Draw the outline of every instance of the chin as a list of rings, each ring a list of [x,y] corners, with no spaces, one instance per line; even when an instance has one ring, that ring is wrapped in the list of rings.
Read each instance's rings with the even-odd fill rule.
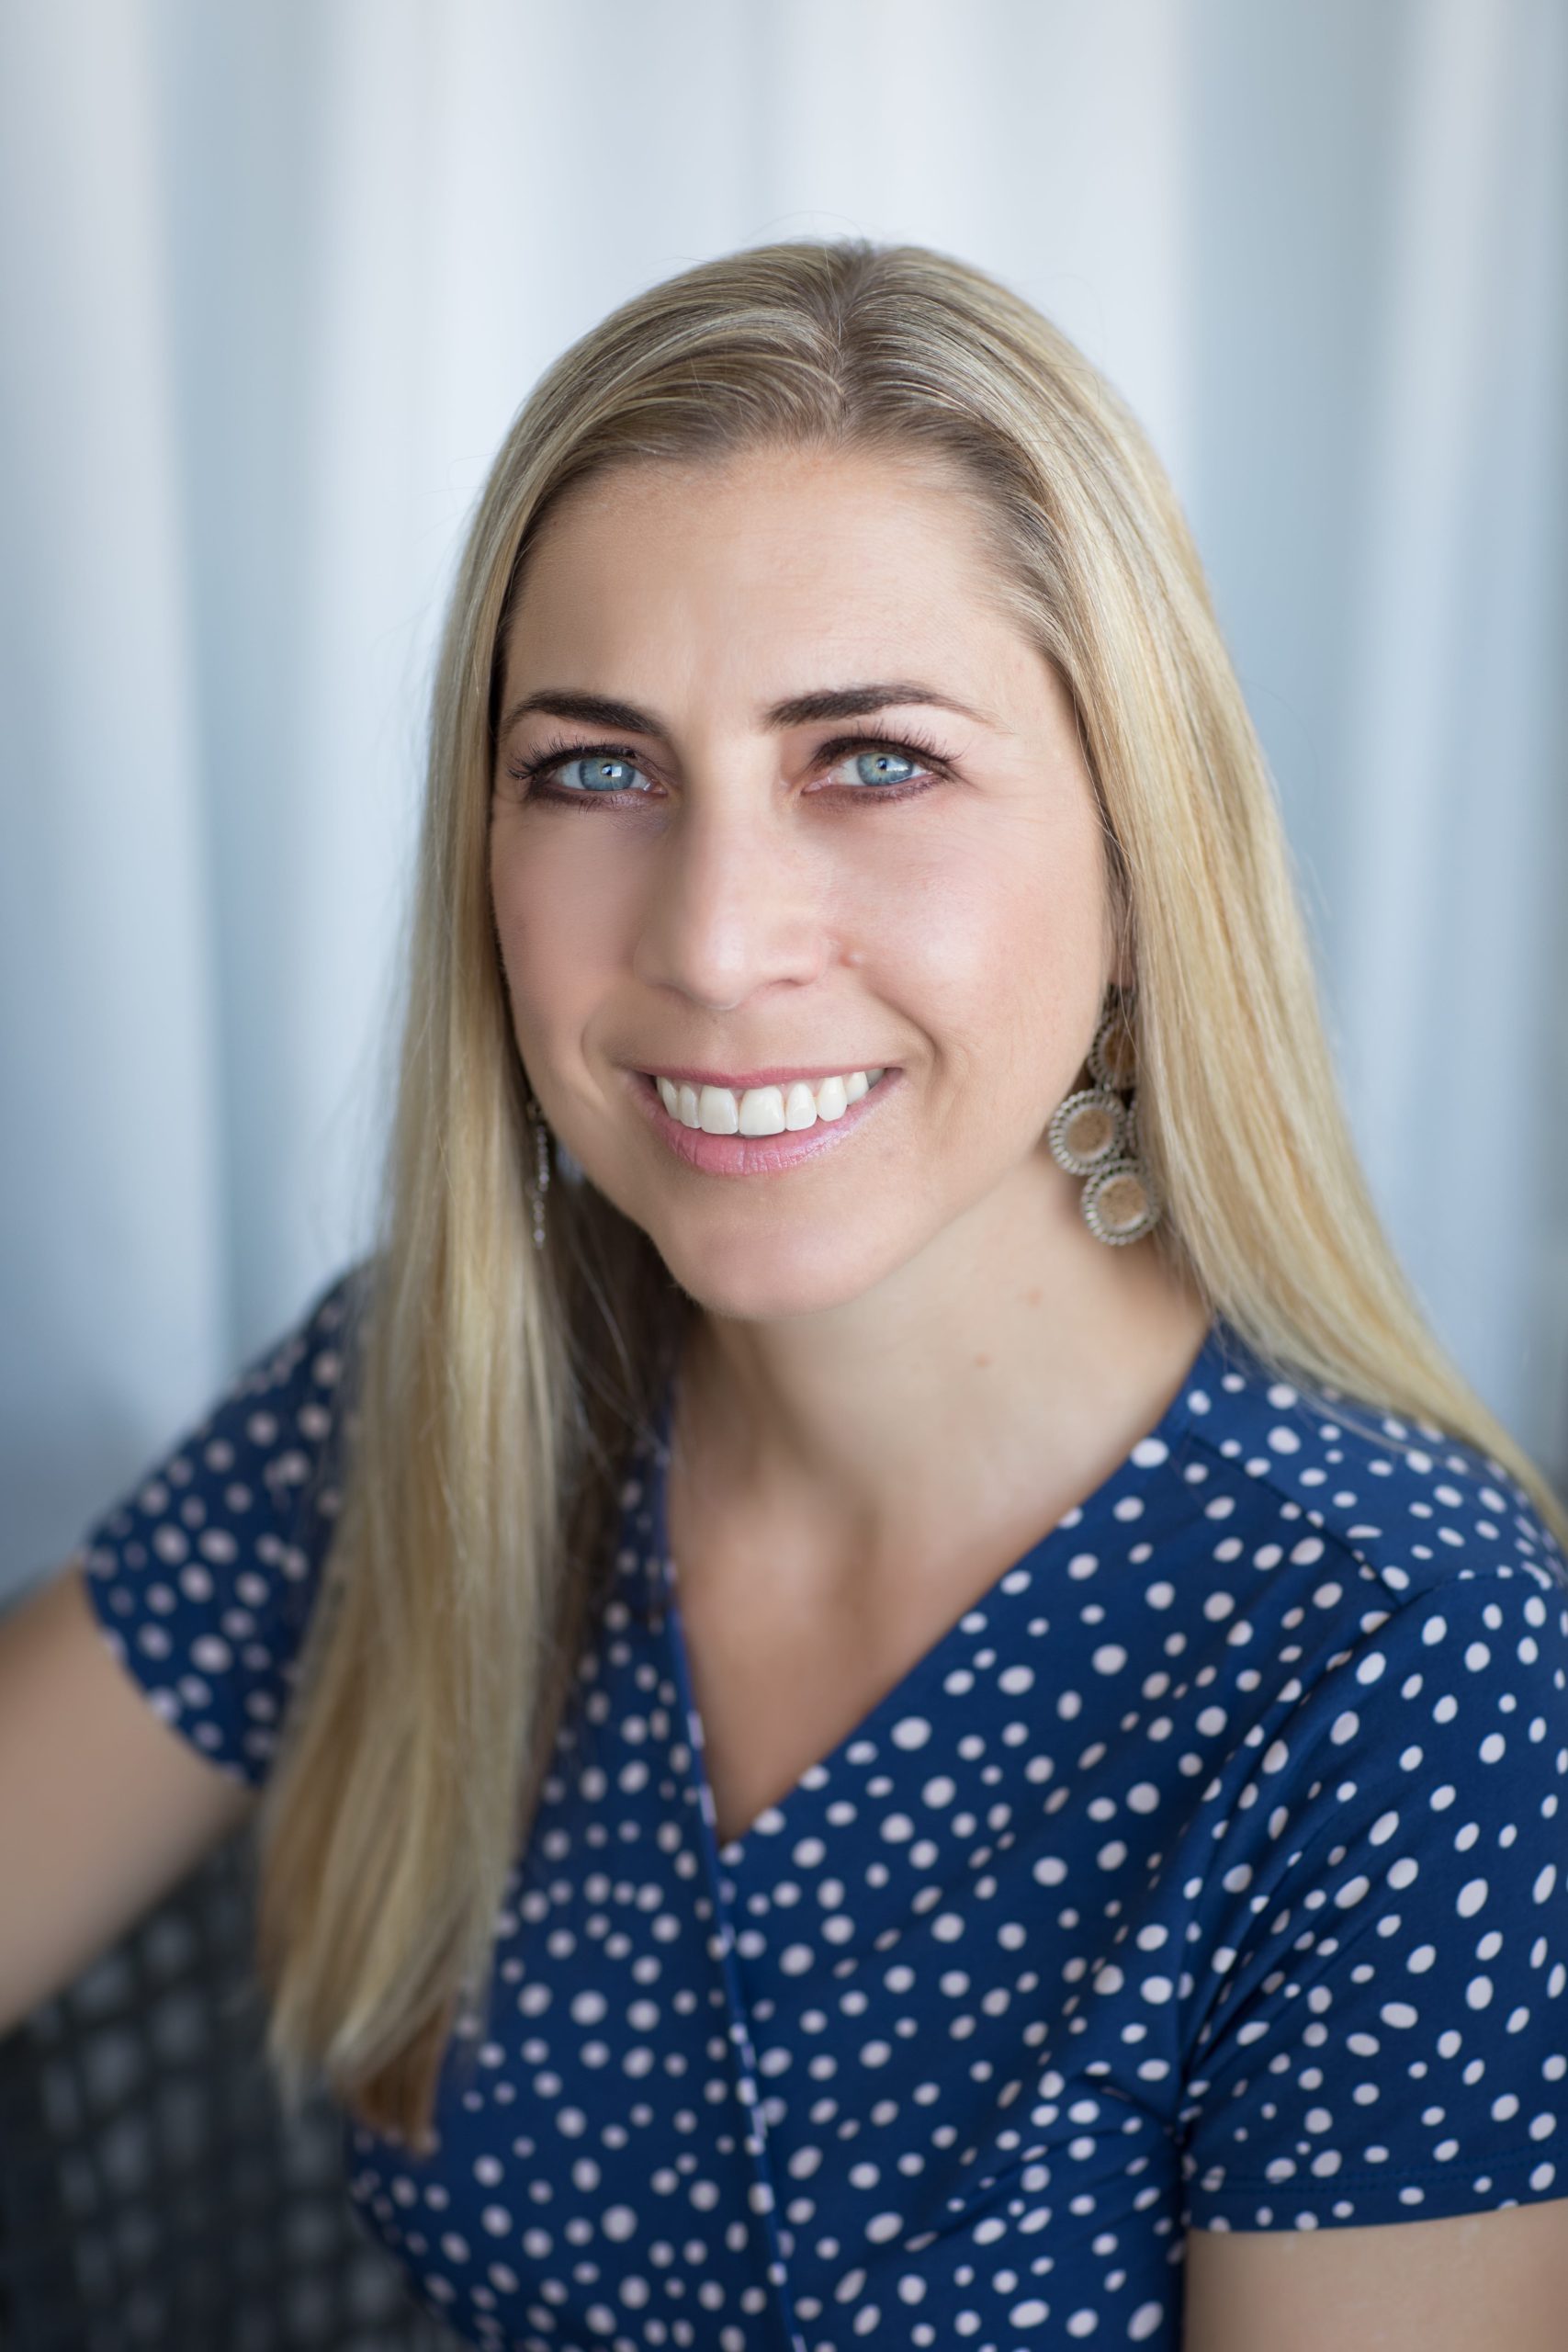
[[[688,1242],[653,1236],[674,1281],[703,1309],[717,1317],[747,1322],[772,1322],[831,1311],[863,1296],[899,1261],[900,1253],[889,1250],[885,1237],[877,1250],[855,1246],[854,1238],[840,1228],[829,1237],[804,1232],[793,1235],[778,1227],[757,1234],[694,1234]]]

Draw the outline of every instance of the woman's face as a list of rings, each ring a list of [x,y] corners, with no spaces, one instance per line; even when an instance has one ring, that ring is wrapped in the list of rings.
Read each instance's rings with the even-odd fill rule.
[[[1112,965],[1103,845],[1070,704],[1052,668],[993,605],[994,560],[967,498],[928,461],[775,451],[700,467],[640,465],[581,486],[554,512],[534,551],[507,636],[491,837],[492,902],[519,1050],[548,1122],[597,1188],[648,1233],[680,1286],[714,1313],[765,1319],[845,1305],[934,1250],[962,1269],[1055,1212],[1077,1229],[1077,1182],[1055,1168],[1042,1131],[1082,1065]],[[655,1076],[690,1089],[702,1133],[664,1109]],[[855,1072],[886,1072],[858,1100]]]

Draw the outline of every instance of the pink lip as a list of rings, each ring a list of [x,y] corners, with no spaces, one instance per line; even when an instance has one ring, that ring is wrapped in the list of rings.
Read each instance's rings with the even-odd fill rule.
[[[688,1128],[666,1111],[652,1079],[640,1071],[627,1073],[634,1097],[663,1140],[681,1159],[703,1172],[737,1177],[781,1172],[832,1148],[854,1131],[897,1086],[899,1072],[888,1067],[883,1079],[836,1121],[818,1121],[811,1128],[757,1137],[716,1135]],[[773,1083],[778,1081],[765,1078],[747,1083]]]

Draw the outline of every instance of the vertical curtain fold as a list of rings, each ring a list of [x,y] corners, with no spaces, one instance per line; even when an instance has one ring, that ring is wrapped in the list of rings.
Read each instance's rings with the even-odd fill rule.
[[[1568,288],[1568,18],[1554,1],[1143,0],[1091,10],[1072,0],[700,0],[579,9],[561,0],[62,0],[0,12],[1,718],[6,761],[0,876],[0,1595],[53,1566],[92,1515],[355,1250],[368,1229],[433,641],[464,517],[510,415],[555,352],[636,287],[733,244],[851,232],[928,242],[990,266],[1060,321],[1145,416],[1192,515],[1300,855],[1352,1114],[1379,1199],[1443,1337],[1495,1408],[1549,1464],[1568,1468],[1568,934],[1556,911],[1568,859],[1562,674]]]

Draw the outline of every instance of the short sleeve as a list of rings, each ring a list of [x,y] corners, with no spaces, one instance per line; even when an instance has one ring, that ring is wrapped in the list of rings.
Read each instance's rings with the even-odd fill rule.
[[[1289,2229],[1430,2219],[1568,2195],[1568,1886],[1562,1800],[1568,1770],[1568,1583],[1543,1532],[1544,1561],[1456,1575],[1386,1612],[1345,1650],[1254,1766],[1248,1832],[1215,1851],[1215,1877],[1232,1914],[1197,1990],[1208,2011],[1195,2043],[1183,2117],[1187,2222],[1201,2229]]]
[[[333,1525],[351,1342],[364,1268],[355,1266],[320,1295],[302,1320],[254,1361],[201,1422],[89,1530],[82,1544],[85,1589],[109,1646],[164,1720],[218,1767],[256,1787],[265,1781]]]

